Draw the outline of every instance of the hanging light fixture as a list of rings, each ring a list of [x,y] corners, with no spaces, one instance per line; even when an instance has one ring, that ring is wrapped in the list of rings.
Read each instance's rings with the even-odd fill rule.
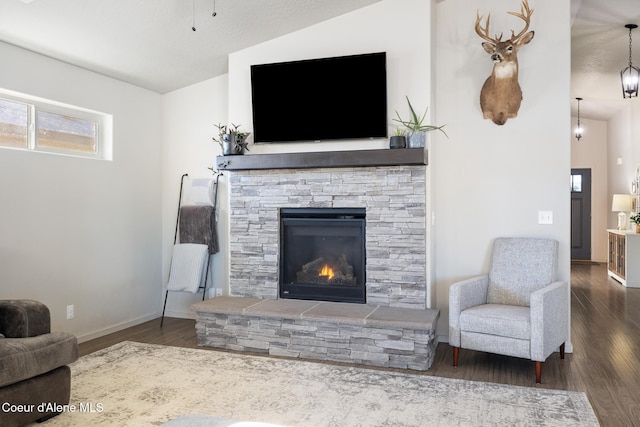
[[[575,98],[578,102],[577,117],[577,125],[575,129],[575,137],[579,142],[583,135],[583,129],[581,125],[580,116],[580,101],[584,100],[582,98],[579,97]]]
[[[624,98],[638,97],[638,87],[640,80],[640,68],[636,67],[632,65],[632,37],[631,33],[633,29],[638,28],[638,25],[634,24],[628,24],[624,27],[629,29],[629,65],[620,72],[623,94]]]

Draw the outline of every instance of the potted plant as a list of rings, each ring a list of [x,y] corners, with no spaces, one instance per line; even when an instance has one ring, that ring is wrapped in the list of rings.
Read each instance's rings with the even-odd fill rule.
[[[403,125],[408,129],[407,136],[407,145],[409,148],[422,147],[426,146],[426,132],[437,130],[441,131],[444,135],[448,137],[446,133],[443,129],[444,125],[438,126],[425,124],[423,123],[427,114],[427,109],[422,116],[419,116],[414,109],[408,97],[406,97],[410,112],[410,119],[406,120],[402,119],[398,112],[395,110],[397,118],[393,120]]]
[[[397,127],[396,128],[395,133],[390,138],[389,147],[393,149],[398,148],[405,148],[406,146],[406,131]]]
[[[211,138],[221,146],[223,155],[239,155],[244,154],[244,150],[249,151],[247,139],[249,132],[245,132],[239,131],[240,125],[233,124],[229,127],[221,124],[216,124],[219,133],[217,140],[215,137]]]
[[[640,212],[638,212],[636,213],[630,217],[630,221],[635,224],[635,229],[636,233],[640,233]]]

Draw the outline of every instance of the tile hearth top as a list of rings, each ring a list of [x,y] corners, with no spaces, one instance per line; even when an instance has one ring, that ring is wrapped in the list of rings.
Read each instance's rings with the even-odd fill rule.
[[[428,165],[428,151],[423,148],[409,148],[405,149],[387,149],[321,152],[283,153],[277,154],[254,154],[223,156],[218,156],[216,160],[217,168],[221,170],[252,170],[285,169],[331,168],[348,167],[366,167],[412,165]]]
[[[197,303],[191,307],[198,313],[210,313],[231,314],[262,317],[315,320],[356,325],[363,325],[379,327],[396,327],[412,329],[430,330],[435,329],[439,314],[439,310],[431,309],[418,309],[389,307],[363,304],[341,303],[287,299],[264,299],[245,297],[221,296]]]

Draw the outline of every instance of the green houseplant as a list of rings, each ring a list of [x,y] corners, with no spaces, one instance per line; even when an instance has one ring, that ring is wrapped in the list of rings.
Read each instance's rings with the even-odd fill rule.
[[[424,124],[428,108],[420,117],[416,112],[407,95],[406,97],[410,113],[410,117],[408,120],[404,120],[400,115],[396,109],[395,113],[397,118],[393,119],[395,121],[402,124],[408,129],[407,136],[407,144],[409,148],[424,147],[426,142],[426,132],[437,130],[441,132],[448,137],[446,133],[443,129],[444,125],[439,126],[435,125]]]
[[[406,131],[397,127],[396,126],[395,134],[390,137],[389,146],[389,147],[393,149],[398,148],[405,148],[406,146]]]
[[[218,138],[215,137],[211,138],[221,146],[223,155],[239,155],[244,154],[244,151],[249,151],[247,139],[249,132],[244,132],[239,130],[240,125],[231,124],[231,126],[222,125],[222,124],[215,125],[218,129]]]
[[[640,212],[637,212],[630,217],[630,221],[635,224],[636,232],[636,233],[640,233]]]

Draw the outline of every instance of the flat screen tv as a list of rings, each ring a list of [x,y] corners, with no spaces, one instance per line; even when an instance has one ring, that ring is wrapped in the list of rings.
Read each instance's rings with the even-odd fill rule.
[[[387,105],[386,52],[256,65],[251,66],[253,137],[255,143],[383,138],[387,136]]]

